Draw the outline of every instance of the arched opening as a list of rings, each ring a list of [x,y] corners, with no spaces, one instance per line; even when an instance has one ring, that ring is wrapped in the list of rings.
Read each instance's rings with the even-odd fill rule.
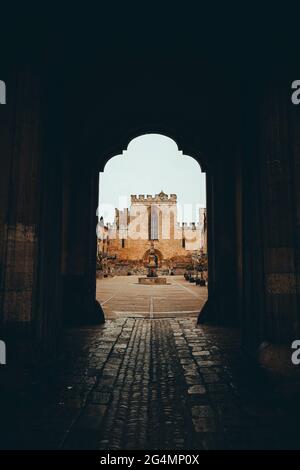
[[[126,315],[152,316],[159,315],[175,316],[182,315],[196,318],[206,302],[208,286],[206,190],[206,175],[201,170],[199,162],[181,151],[173,139],[161,134],[144,134],[131,140],[127,149],[109,159],[99,179],[99,198],[97,236],[97,245],[96,298],[103,308],[106,318],[113,319]],[[155,284],[165,284],[152,286],[145,290],[143,279],[151,276],[156,278]]]
[[[24,74],[13,75],[12,97],[1,111],[9,118],[1,130],[1,155],[3,162],[1,176],[1,314],[1,330],[9,356],[5,358],[3,343],[1,362],[7,362],[1,384],[1,412],[3,435],[1,447],[116,450],[149,449],[250,449],[299,447],[297,402],[300,371],[292,359],[291,343],[299,335],[299,250],[300,228],[298,223],[300,192],[299,152],[300,144],[300,116],[290,102],[286,85],[267,82],[259,89],[251,82],[246,94],[238,87],[238,108],[227,86],[223,87],[221,107],[215,85],[209,91],[198,76],[188,73],[186,82],[178,82],[178,90],[169,93],[169,83],[175,82],[175,73],[164,89],[158,79],[157,98],[154,83],[133,81],[132,88],[123,87],[117,73],[118,86],[108,87],[97,79],[97,88],[107,96],[107,107],[102,100],[75,100],[76,114],[68,99],[63,102],[62,113],[57,113],[57,95],[44,95],[47,86],[38,86],[36,73],[29,68]],[[177,145],[198,159],[198,154],[189,150],[202,144],[207,153],[209,268],[209,320],[215,323],[196,327],[194,319],[179,318],[190,313],[201,289],[176,272],[186,260],[156,247],[161,243],[160,217],[154,216],[153,240],[145,223],[146,249],[140,250],[141,270],[165,269],[164,261],[173,262],[173,274],[158,272],[158,278],[167,277],[166,285],[137,285],[132,272],[123,276],[126,288],[116,273],[100,279],[104,286],[102,306],[108,318],[113,314],[122,318],[94,328],[90,326],[95,315],[95,218],[99,168],[121,150],[105,152],[112,141],[121,146],[118,125],[129,136],[137,121],[144,122],[158,114],[182,136]],[[144,161],[143,188],[132,191],[134,205],[142,204],[138,194],[154,197],[161,195],[161,205],[168,203],[177,189],[166,187],[166,174],[160,161],[155,163],[150,154]],[[114,262],[105,213],[98,226],[101,236],[98,249],[107,270]],[[117,249],[122,252],[128,249],[130,240],[124,204],[119,210]],[[85,124],[89,128],[103,117],[104,125],[97,130],[97,147],[82,127],[90,102],[96,103],[97,115]],[[79,327],[67,331],[63,349],[55,350],[62,338],[62,317],[67,311],[69,320]],[[258,370],[243,356],[243,350],[260,361],[263,367]],[[189,242],[181,223],[181,249],[187,250]],[[237,332],[227,326],[237,324],[239,312],[243,349]],[[69,76],[77,92],[79,83],[73,73]],[[49,103],[54,110],[47,116],[43,103]],[[157,182],[157,187],[144,189],[148,180]],[[51,359],[56,351],[57,368],[53,368]],[[60,128],[61,117],[71,122]],[[264,382],[262,372],[268,372],[268,383]],[[171,313],[177,317],[155,319]],[[125,163],[123,175],[126,179],[128,167]],[[95,148],[101,156],[96,161]],[[33,358],[34,368],[27,367]],[[196,88],[189,87],[194,78]],[[110,186],[121,187],[116,181]],[[120,100],[129,97],[128,104]],[[195,136],[189,148],[190,136]]]
[[[162,267],[163,257],[162,253],[159,250],[155,250],[156,262],[157,267]],[[143,258],[143,264],[146,268],[147,267],[149,260],[150,249],[149,249],[144,253]]]

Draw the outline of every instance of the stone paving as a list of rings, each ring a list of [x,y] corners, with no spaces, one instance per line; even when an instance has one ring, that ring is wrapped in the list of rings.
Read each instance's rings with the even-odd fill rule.
[[[197,317],[207,298],[207,288],[198,286],[192,283],[187,282],[182,276],[166,276],[168,285],[142,285],[138,284],[138,276],[118,276],[97,281],[97,299],[101,304],[105,312],[106,318],[113,319],[126,317],[157,318],[176,317],[176,318],[189,316],[192,317]]]
[[[74,329],[67,332],[62,350],[54,367],[52,363],[35,370],[18,370],[12,387],[12,377],[1,383],[2,399],[0,405],[2,427],[0,448],[40,449],[178,449],[251,449],[300,448],[297,418],[276,395],[257,368],[246,359],[241,352],[238,332],[231,329],[212,326],[196,326],[195,318],[174,315],[167,318],[122,317],[112,320],[99,327]]]

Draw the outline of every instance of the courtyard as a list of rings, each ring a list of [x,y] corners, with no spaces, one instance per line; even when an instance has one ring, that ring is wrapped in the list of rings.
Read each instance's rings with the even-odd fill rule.
[[[196,319],[207,298],[207,288],[198,286],[192,283],[188,283],[183,276],[167,276],[167,285],[162,285],[150,286],[138,284],[138,276],[115,276],[117,277],[107,278],[101,280],[97,280],[96,296],[104,311],[106,318],[111,320],[130,317],[135,318],[146,318],[150,319],[191,317]]]

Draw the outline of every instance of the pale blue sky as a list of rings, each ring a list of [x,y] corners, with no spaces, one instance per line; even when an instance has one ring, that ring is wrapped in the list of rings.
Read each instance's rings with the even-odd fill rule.
[[[115,207],[122,209],[130,206],[130,194],[149,194],[154,195],[163,190],[166,194],[177,193],[178,209],[178,222],[198,222],[199,207],[206,207],[205,173],[201,173],[200,166],[194,158],[183,154],[174,141],[168,137],[158,134],[146,134],[133,139],[123,153],[112,158],[108,161],[99,179],[99,215],[104,217],[105,222],[113,222]]]

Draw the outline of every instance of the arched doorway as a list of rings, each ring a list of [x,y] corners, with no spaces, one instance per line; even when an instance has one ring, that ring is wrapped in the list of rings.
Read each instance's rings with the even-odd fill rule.
[[[207,283],[199,282],[201,275],[203,254],[207,259],[206,200],[205,175],[196,160],[180,151],[174,140],[160,134],[146,134],[131,140],[126,150],[107,161],[104,172],[100,174],[100,196],[98,214],[101,219],[97,244],[98,261],[97,270],[97,299],[101,304],[109,317],[120,311],[113,307],[119,301],[112,285],[118,286],[119,292],[124,291],[123,302],[128,304],[125,310],[131,312],[133,299],[141,298],[141,290],[136,290],[136,278],[147,274],[151,240],[154,244],[158,275],[173,276],[167,281],[174,286],[173,290],[166,291],[163,295],[168,297],[174,294],[174,298],[171,302],[173,310],[176,296],[182,300],[181,305],[175,306],[174,316],[177,310],[197,317],[207,299]],[[164,306],[164,311],[171,315],[172,311]],[[127,298],[131,289],[132,299]],[[147,306],[149,300],[144,296]],[[185,303],[192,305],[187,309]],[[158,311],[159,298],[156,302]],[[145,305],[142,309],[147,314]]]
[[[154,250],[157,261],[157,267],[160,268],[162,267],[163,260],[163,256],[161,252],[158,250],[156,249]],[[149,256],[150,252],[150,249],[149,249],[144,253],[143,258],[143,265],[146,266],[148,265]]]

